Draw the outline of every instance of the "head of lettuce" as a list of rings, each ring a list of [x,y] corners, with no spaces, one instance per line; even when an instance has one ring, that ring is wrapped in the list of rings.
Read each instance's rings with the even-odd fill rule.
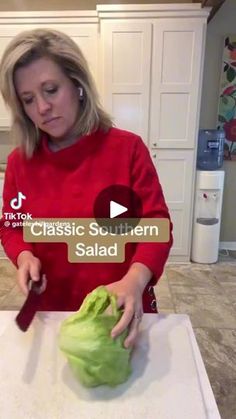
[[[110,336],[111,331],[122,315],[122,311],[117,308],[116,297],[110,294],[104,286],[100,286],[91,293],[87,295],[81,306],[79,311],[69,317],[62,322],[59,334],[59,347],[64,352],[75,375],[85,386],[92,387],[104,384],[111,386],[115,386],[127,380],[131,372],[130,361],[130,354],[131,350],[124,348],[123,344],[128,332],[127,330],[114,339]],[[111,305],[112,313],[108,314],[107,308]]]

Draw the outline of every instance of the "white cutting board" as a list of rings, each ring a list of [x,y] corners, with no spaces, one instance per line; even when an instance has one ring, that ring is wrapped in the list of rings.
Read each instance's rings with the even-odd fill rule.
[[[27,333],[21,333],[13,322],[17,312],[0,312],[0,418],[7,419],[16,419],[20,417],[26,419],[140,419],[221,419],[218,411],[188,316],[184,315],[162,315],[148,314],[144,315],[140,334],[137,344],[132,356],[133,373],[127,382],[113,389],[105,386],[92,389],[87,389],[77,382],[69,368],[66,359],[57,347],[57,337],[60,321],[71,313],[39,313]]]

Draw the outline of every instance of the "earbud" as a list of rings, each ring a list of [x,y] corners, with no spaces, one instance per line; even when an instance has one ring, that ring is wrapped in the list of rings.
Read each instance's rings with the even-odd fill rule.
[[[78,87],[79,95],[80,100],[82,100],[84,98],[84,94],[83,89],[80,85],[80,87]]]

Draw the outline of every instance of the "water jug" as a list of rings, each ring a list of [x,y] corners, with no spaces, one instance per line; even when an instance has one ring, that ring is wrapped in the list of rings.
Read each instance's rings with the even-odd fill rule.
[[[211,130],[199,130],[198,144],[197,159],[197,169],[202,170],[216,170],[221,168],[223,164],[224,148],[225,134],[224,130],[209,129]]]

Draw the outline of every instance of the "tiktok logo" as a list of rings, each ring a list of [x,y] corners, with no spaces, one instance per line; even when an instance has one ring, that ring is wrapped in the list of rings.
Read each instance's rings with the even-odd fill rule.
[[[14,198],[10,201],[10,205],[13,209],[17,210],[21,208],[23,199],[26,199],[26,195],[25,197],[21,192],[18,192],[18,196],[15,198]]]

